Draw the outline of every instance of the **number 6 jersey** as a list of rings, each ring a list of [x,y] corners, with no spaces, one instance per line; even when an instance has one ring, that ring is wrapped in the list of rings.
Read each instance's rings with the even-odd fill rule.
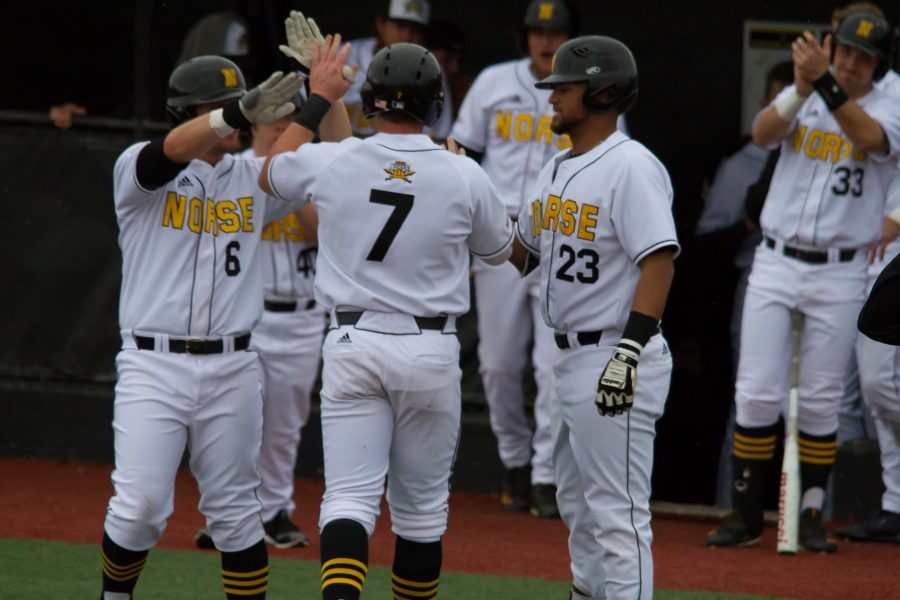
[[[545,322],[558,331],[581,332],[624,328],[640,273],[637,264],[647,255],[666,247],[679,248],[671,209],[673,191],[667,171],[657,158],[641,144],[616,131],[600,144],[589,151],[573,157],[568,150],[558,154],[543,167],[531,199],[526,199],[520,211],[516,232],[520,240],[532,253],[540,255],[540,293]]]
[[[865,153],[855,150],[817,92],[813,93],[803,105],[791,125],[790,133],[781,141],[781,151],[761,216],[761,226],[765,235],[787,242],[813,248],[835,247],[853,249],[868,246],[878,239],[884,214],[886,193],[896,165],[894,158],[900,148],[900,113],[893,98],[877,88],[855,102],[881,125],[890,145],[889,153]],[[789,86],[781,94],[787,94],[795,86]]]
[[[315,283],[316,301],[329,309],[362,309],[427,317],[464,314],[469,309],[469,253],[488,259],[501,255],[512,242],[512,225],[494,188],[481,168],[471,159],[448,152],[424,135],[395,135],[380,133],[365,139],[349,138],[340,143],[305,144],[296,151],[279,154],[270,161],[268,177],[273,191],[279,198],[312,201],[319,217],[319,250]]]

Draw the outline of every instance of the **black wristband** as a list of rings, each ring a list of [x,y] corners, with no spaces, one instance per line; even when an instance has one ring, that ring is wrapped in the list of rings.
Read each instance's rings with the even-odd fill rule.
[[[309,95],[303,107],[296,117],[295,122],[301,126],[306,128],[316,134],[322,120],[331,107],[331,102],[319,95],[314,93]]]
[[[235,129],[245,130],[249,130],[252,124],[246,117],[240,109],[239,100],[235,100],[223,106],[222,113],[223,119],[227,125]]]
[[[654,318],[635,311],[631,311],[623,333],[622,338],[631,340],[643,346],[645,346],[652,336],[658,333],[658,320]]]
[[[812,85],[822,98],[830,111],[833,112],[850,99],[846,93],[838,83],[830,71],[827,71],[823,76],[813,82]]]

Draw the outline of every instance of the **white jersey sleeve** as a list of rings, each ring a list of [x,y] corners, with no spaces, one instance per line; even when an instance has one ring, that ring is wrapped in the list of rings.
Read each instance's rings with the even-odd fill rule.
[[[487,140],[488,124],[489,113],[479,103],[479,99],[486,93],[486,88],[490,83],[488,77],[483,72],[475,80],[464,98],[452,129],[452,134],[457,142],[468,148],[480,152],[484,152]]]
[[[889,147],[887,152],[875,152],[869,153],[873,161],[880,161],[895,160],[900,154],[900,109],[897,96],[882,92],[877,100],[870,105],[865,106],[865,112],[879,123],[886,137]]]
[[[679,250],[673,219],[657,218],[648,219],[648,215],[670,215],[673,196],[673,191],[667,172],[655,157],[648,153],[636,153],[629,161],[623,162],[620,176],[615,184],[615,193],[610,208],[610,217],[615,233],[627,254],[636,265],[646,256],[665,247],[675,247],[677,257]]]
[[[357,138],[350,137],[341,142],[324,142],[305,144],[293,152],[286,152],[275,156],[269,163],[268,179],[273,192],[277,198],[290,204],[295,209],[311,200],[317,177],[331,162],[350,146],[360,142]]]
[[[512,223],[506,213],[506,208],[500,200],[497,192],[485,173],[470,158],[465,161],[460,161],[459,169],[463,178],[467,183],[470,198],[471,232],[468,237],[467,244],[471,253],[477,257],[487,261],[502,254],[510,247],[513,237]]]
[[[117,159],[114,166],[114,186],[116,190],[115,199],[117,213],[122,217],[127,216],[131,209],[142,202],[153,198],[154,190],[148,190],[142,187],[136,177],[136,163],[138,154],[149,142],[144,141],[134,144],[126,149]]]

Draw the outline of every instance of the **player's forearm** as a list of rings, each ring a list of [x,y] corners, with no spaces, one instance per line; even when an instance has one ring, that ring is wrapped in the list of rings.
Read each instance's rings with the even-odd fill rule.
[[[767,147],[778,143],[786,137],[790,131],[792,120],[786,120],[780,116],[774,106],[769,106],[758,114],[752,125],[751,133],[753,141],[761,146]]]
[[[335,101],[322,120],[319,131],[320,137],[323,141],[339,142],[351,136],[352,129],[346,108],[342,100]]]
[[[888,149],[887,139],[879,123],[868,114],[855,102],[851,100],[846,102],[831,113],[838,122],[844,135],[850,140],[856,150],[867,152],[879,151]]]
[[[167,134],[164,141],[163,152],[170,161],[177,163],[187,163],[211,150],[221,139],[214,129],[210,125],[209,114],[203,114],[179,125]]]
[[[631,310],[660,320],[663,314],[674,275],[674,248],[669,247],[662,249],[647,256],[639,263],[640,277],[632,301]]]

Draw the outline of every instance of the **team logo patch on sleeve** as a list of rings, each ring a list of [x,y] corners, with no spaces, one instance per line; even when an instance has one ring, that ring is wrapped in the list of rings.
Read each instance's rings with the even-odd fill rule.
[[[416,174],[406,162],[397,160],[393,162],[388,168],[383,169],[388,175],[385,180],[386,181],[394,179],[399,179],[411,184],[410,177]]]

